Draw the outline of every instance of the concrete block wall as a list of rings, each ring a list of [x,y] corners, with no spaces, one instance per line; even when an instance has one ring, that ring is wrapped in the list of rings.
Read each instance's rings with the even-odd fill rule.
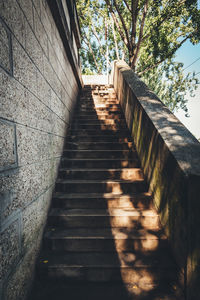
[[[79,88],[49,8],[45,0],[0,0],[0,7],[0,263],[0,299],[7,300],[24,299],[32,279],[35,261],[40,245],[43,229],[50,203],[66,133],[71,119]]]

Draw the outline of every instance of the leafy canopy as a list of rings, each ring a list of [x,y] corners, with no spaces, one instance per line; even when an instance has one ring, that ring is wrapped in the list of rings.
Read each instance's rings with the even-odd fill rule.
[[[106,71],[107,48],[108,46],[109,58],[110,63],[116,59],[124,59],[131,67],[159,96],[164,103],[173,111],[178,108],[182,108],[187,112],[186,101],[187,90],[192,95],[193,90],[197,87],[198,81],[193,74],[184,75],[183,68],[183,64],[175,62],[175,52],[188,40],[194,44],[198,43],[200,39],[200,12],[197,7],[197,0],[99,0],[77,0],[77,7],[82,33],[82,46],[81,53],[83,73],[88,74],[96,73],[101,74]]]

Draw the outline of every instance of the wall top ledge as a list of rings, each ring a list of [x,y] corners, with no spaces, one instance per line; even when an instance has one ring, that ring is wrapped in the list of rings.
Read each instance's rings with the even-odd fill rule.
[[[151,120],[156,130],[161,136],[164,142],[177,161],[177,162],[183,171],[187,176],[194,176],[192,175],[200,176],[200,144],[198,141],[191,133],[175,116],[151,90],[147,86],[133,71],[124,61],[115,61],[115,66],[118,72],[120,72],[123,76],[125,81],[139,102],[140,104]]]

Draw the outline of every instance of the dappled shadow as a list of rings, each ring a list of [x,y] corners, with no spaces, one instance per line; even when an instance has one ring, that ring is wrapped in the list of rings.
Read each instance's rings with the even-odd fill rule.
[[[66,139],[65,148],[59,172],[59,182],[57,182],[55,190],[60,196],[53,204],[54,208],[62,209],[61,214],[49,218],[47,230],[54,229],[53,234],[55,238],[61,229],[65,228],[64,238],[56,241],[46,241],[44,246],[47,252],[52,242],[54,249],[47,260],[56,262],[52,276],[45,271],[35,285],[35,294],[32,300],[49,300],[53,299],[64,300],[68,299],[73,300],[81,299],[88,300],[98,299],[133,300],[184,299],[180,288],[181,274],[173,258],[166,238],[160,225],[159,217],[153,206],[152,196],[149,191],[133,141],[125,123],[122,111],[118,111],[119,107],[111,90],[108,96],[103,88],[97,86],[92,92],[89,88],[84,91],[77,106],[74,122],[72,124],[70,134]],[[65,263],[66,267],[56,274],[56,266]],[[46,252],[41,254],[40,260],[41,264],[46,257]],[[104,110],[105,106],[108,111],[107,115]],[[66,201],[64,195],[69,194]],[[76,236],[76,240],[69,239]],[[63,250],[65,254],[63,259]]]

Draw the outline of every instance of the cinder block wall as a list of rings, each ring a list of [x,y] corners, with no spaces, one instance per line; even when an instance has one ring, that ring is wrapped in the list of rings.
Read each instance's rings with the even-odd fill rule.
[[[24,299],[33,275],[35,259],[38,252],[54,185],[59,162],[62,152],[64,139],[79,89],[49,8],[45,0],[0,0],[0,7],[0,236],[1,240],[0,249],[0,299],[12,300],[17,299]]]

